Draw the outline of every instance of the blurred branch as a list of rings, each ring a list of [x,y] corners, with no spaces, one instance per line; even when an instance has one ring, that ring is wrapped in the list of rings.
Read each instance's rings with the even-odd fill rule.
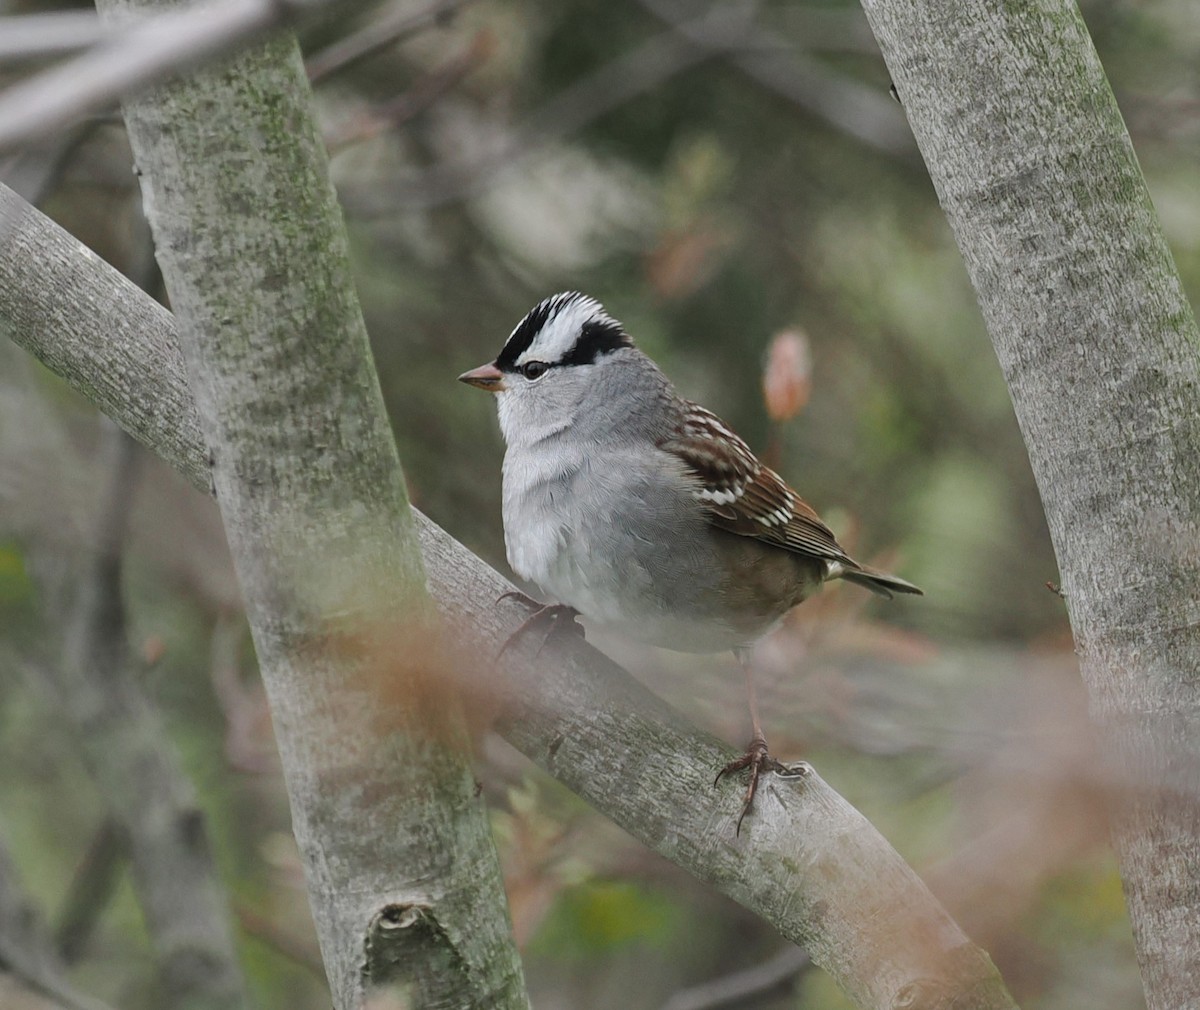
[[[0,96],[0,152],[61,128],[82,115],[102,110],[158,81],[173,78],[207,60],[231,54],[271,30],[310,18],[330,7],[356,9],[367,0],[204,0],[191,6],[161,14],[110,21],[112,34],[83,54],[9,87]]]
[[[363,116],[342,125],[340,129],[326,131],[324,139],[331,153],[351,144],[363,141],[395,128],[425,111],[488,58],[495,46],[492,34],[484,29],[477,31],[464,51],[444,61],[437,67],[421,77],[403,93],[392,100],[375,105]]]
[[[739,838],[733,833],[740,784],[712,785],[713,771],[734,756],[731,748],[698,731],[622,669],[582,642],[552,642],[535,658],[532,644],[512,650],[503,670],[491,670],[490,659],[524,613],[519,604],[495,602],[508,583],[415,509],[431,590],[459,637],[473,640],[480,682],[500,689],[498,729],[515,746],[644,843],[768,920],[827,969],[859,1004],[866,1007],[1011,1008],[1013,1004],[985,954],[973,947],[908,866],[867,821],[811,771],[791,780],[775,776],[762,787],[756,808]],[[14,339],[129,426],[202,489],[209,487],[208,455],[182,362],[174,320],[44,217],[5,191],[0,195],[0,320]],[[111,339],[104,328],[109,317],[139,320]]]
[[[436,0],[424,9],[414,13],[408,8],[398,8],[372,21],[353,33],[331,44],[304,61],[309,81],[314,85],[361,60],[386,49],[432,23],[440,26],[448,22],[457,11],[472,0]]]
[[[735,44],[702,20],[694,20],[693,5],[672,0],[638,0],[641,6],[695,46],[725,58],[748,77],[860,142],[890,155],[912,158],[916,153],[914,142],[900,108],[885,94],[825,68],[802,55],[781,36],[748,20],[737,26],[742,36]]]
[[[70,160],[103,121],[100,117],[93,117],[56,135],[35,141],[6,157],[0,165],[0,179],[32,204],[39,206],[54,190]]]
[[[82,569],[68,574],[79,585],[63,636],[65,643],[62,662],[44,667],[45,676],[52,684],[59,709],[74,728],[73,738],[128,843],[135,887],[159,961],[159,969],[171,1001],[220,1010],[243,1005],[242,983],[221,890],[192,785],[178,766],[173,748],[134,675],[126,638],[121,582],[122,555],[136,463],[134,442],[113,424],[105,424],[100,454],[108,485],[101,493],[91,552]]]
[[[774,14],[785,21],[789,33],[803,39],[804,49],[832,52],[849,52],[866,54],[878,58],[879,47],[860,8],[853,7],[839,8],[828,8],[805,4],[772,9]]]
[[[432,207],[474,195],[497,177],[521,164],[526,158],[559,139],[574,134],[599,117],[623,105],[632,98],[717,55],[721,49],[695,47],[673,31],[655,36],[563,90],[529,115],[503,143],[498,151],[472,161],[449,162],[429,168],[422,176],[398,186],[394,197],[401,206]],[[744,19],[743,12],[720,6],[699,20],[705,32],[716,38],[726,38],[730,47],[743,44],[736,24]]]
[[[107,40],[113,29],[104,25],[94,11],[82,10],[0,17],[0,62],[11,62],[40,59],[72,52],[99,44]]]
[[[662,1010],[711,1010],[732,1005],[744,1006],[748,1000],[766,996],[790,982],[812,964],[807,952],[797,947],[788,947],[772,958],[760,964],[675,993],[663,1005]]]
[[[65,981],[65,968],[58,957],[39,911],[21,885],[6,849],[0,844],[0,1005],[8,1006],[14,1002],[3,981],[5,974],[20,981],[23,986],[65,1010],[109,1010],[103,1002],[73,990]]]
[[[128,855],[122,831],[114,818],[108,817],[94,835],[72,878],[58,915],[55,930],[55,945],[66,964],[73,964],[79,959],[100,917],[109,905]]]
[[[750,77],[856,139],[895,156],[912,156],[915,152],[910,133],[895,102],[865,86],[824,69],[802,57],[779,36],[755,25],[753,5],[715,4],[699,17],[689,18],[674,5],[657,0],[639,0],[670,27],[669,31],[654,37],[578,81],[528,115],[496,152],[471,162],[448,163],[428,169],[422,177],[398,187],[394,197],[402,206],[435,206],[474,195],[488,183],[555,141],[575,134],[600,117],[698,64],[717,58],[726,58]]]

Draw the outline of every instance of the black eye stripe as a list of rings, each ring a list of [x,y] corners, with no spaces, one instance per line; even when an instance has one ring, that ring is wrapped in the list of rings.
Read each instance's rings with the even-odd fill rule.
[[[632,342],[619,323],[613,320],[605,319],[591,321],[585,324],[579,337],[574,345],[560,361],[562,365],[576,365],[593,363],[601,356],[617,350],[622,347],[632,346]]]

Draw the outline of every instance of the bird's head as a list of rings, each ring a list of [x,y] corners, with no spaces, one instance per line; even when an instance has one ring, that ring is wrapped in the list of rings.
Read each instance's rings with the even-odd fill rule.
[[[614,356],[634,345],[622,325],[606,313],[598,301],[577,292],[564,292],[539,302],[517,325],[494,361],[460,375],[460,381],[497,394],[501,426],[507,442],[538,439],[561,429],[573,421],[585,402],[595,397],[599,370],[614,363]]]

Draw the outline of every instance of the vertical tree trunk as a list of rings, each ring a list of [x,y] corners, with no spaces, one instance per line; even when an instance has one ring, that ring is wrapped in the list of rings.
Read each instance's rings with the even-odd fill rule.
[[[1116,104],[1077,8],[1068,0],[997,4],[977,0],[951,5],[898,0],[863,1],[967,265],[1013,399],[1049,522],[1093,716],[1101,728],[1117,789],[1113,833],[1129,904],[1149,1006],[1154,1010],[1200,1006],[1200,473],[1200,338]]]
[[[210,456],[211,471],[267,687],[326,967],[338,1010],[360,1006],[376,984],[401,985],[415,1006],[527,1007],[495,851],[483,805],[475,796],[453,697],[443,691],[428,700],[416,689],[431,627],[415,530],[351,278],[345,237],[295,40],[287,36],[125,105],[126,119],[166,285],[180,323],[181,341]],[[381,699],[377,658],[361,645],[394,628],[409,665],[384,671],[399,684]],[[113,15],[138,4],[101,0],[101,12]]]

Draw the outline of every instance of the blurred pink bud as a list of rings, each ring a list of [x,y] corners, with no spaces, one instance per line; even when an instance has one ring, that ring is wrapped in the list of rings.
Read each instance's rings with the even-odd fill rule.
[[[803,330],[796,328],[778,333],[773,339],[768,349],[763,377],[763,392],[767,411],[772,420],[781,422],[796,416],[804,407],[809,397],[811,386],[811,358],[809,340]]]

